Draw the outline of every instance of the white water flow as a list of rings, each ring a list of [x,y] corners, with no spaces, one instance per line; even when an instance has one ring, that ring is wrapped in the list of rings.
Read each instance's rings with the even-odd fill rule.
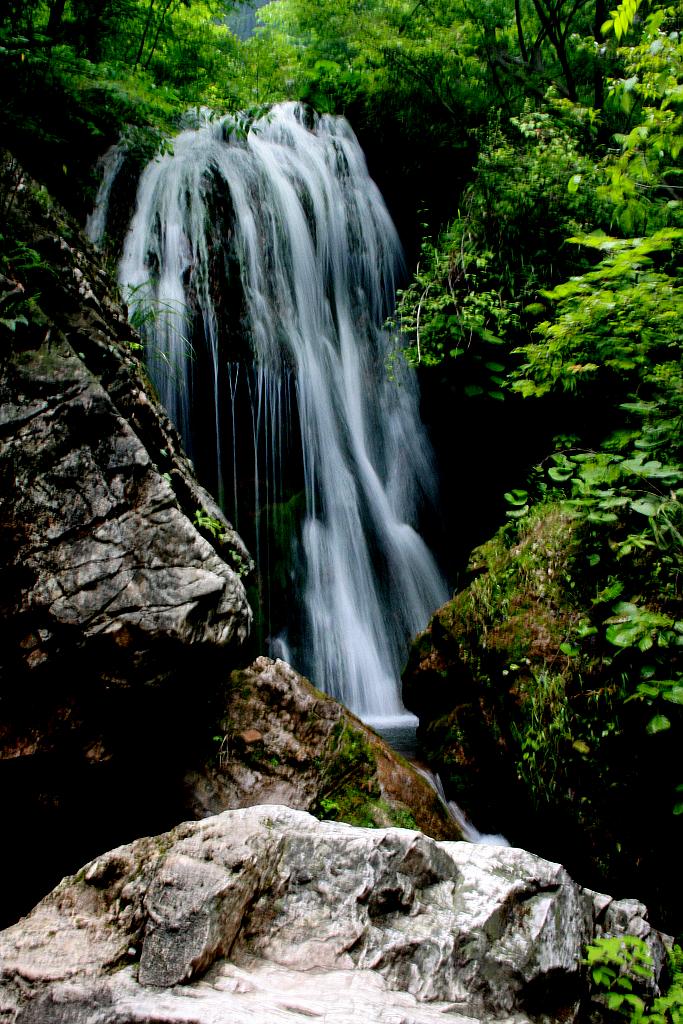
[[[459,826],[464,840],[471,843],[481,845],[509,847],[510,843],[505,837],[500,834],[481,833],[471,822],[457,803],[447,798],[440,776],[413,762],[413,766],[426,780],[433,788],[451,819]]]
[[[343,118],[313,115],[292,103],[278,106],[240,137],[229,118],[205,122],[175,138],[172,152],[150,163],[143,173],[120,267],[120,278],[132,307],[157,310],[147,326],[150,371],[167,409],[189,445],[193,428],[191,347],[202,334],[214,387],[216,464],[222,467],[221,438],[229,435],[239,388],[249,388],[255,461],[242,466],[233,428],[224,471],[234,474],[223,497],[238,496],[240,474],[255,490],[257,516],[268,516],[283,494],[284,451],[300,433],[306,505],[289,601],[303,605],[296,645],[283,635],[273,643],[274,652],[289,651],[299,669],[368,722],[380,727],[411,718],[401,703],[399,677],[409,640],[448,595],[430,552],[414,527],[420,504],[434,496],[430,447],[420,422],[415,378],[397,357],[390,377],[386,364],[395,343],[382,326],[394,300],[395,277],[402,258],[396,232],[352,130]],[[238,273],[242,308],[227,314],[233,331],[241,315],[255,370],[237,368],[235,356],[221,354],[225,326],[224,284],[217,269],[224,275]],[[233,413],[220,412],[231,397]]]
[[[86,219],[85,232],[90,241],[97,246],[102,244],[106,228],[110,195],[115,180],[124,162],[126,154],[125,147],[120,144],[115,144],[108,149],[98,161],[98,169],[102,176],[98,190],[93,211]]]

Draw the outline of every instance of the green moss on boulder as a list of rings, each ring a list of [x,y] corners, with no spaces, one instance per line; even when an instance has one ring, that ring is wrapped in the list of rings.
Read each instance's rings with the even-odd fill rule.
[[[608,641],[609,622],[614,622],[614,593],[639,601],[628,588],[637,585],[625,576],[617,589],[608,552],[596,560],[596,527],[561,501],[545,501],[517,523],[507,525],[471,556],[469,585],[441,608],[413,645],[404,677],[404,701],[421,718],[420,736],[429,765],[440,774],[448,792],[483,831],[503,832],[511,842],[561,861],[587,884],[603,889],[611,887],[646,900],[669,928],[679,912],[669,894],[677,874],[675,849],[681,847],[681,818],[672,814],[675,785],[681,782],[675,736],[681,709],[671,702],[666,709],[673,728],[655,736],[647,732],[653,710],[638,688],[650,638],[658,651],[657,632],[633,652]]]
[[[187,775],[188,811],[197,818],[227,809],[264,804],[281,804],[310,812],[320,817],[368,827],[398,826],[416,828],[437,839],[460,839],[461,833],[424,777],[362,722],[282,661],[259,657],[251,666],[233,672],[224,697],[224,710],[212,763]]]

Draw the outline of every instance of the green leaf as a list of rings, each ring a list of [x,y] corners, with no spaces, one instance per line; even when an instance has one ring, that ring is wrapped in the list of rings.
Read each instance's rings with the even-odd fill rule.
[[[647,732],[652,735],[668,730],[672,726],[670,721],[665,715],[655,715],[650,721],[647,726]]]
[[[623,647],[628,647],[635,646],[638,640],[640,630],[638,626],[626,625],[610,625],[606,631],[606,637],[609,642],[616,646]]]
[[[504,497],[508,503],[514,506],[521,506],[527,503],[528,497],[528,491],[521,489],[514,489],[511,491],[505,492]]]
[[[553,466],[548,469],[548,474],[553,481],[560,482],[564,482],[568,480],[572,477],[574,472],[573,468],[563,468],[559,466]]]
[[[613,523],[618,521],[618,517],[614,513],[598,510],[590,512],[587,517],[588,521],[599,523]]]
[[[614,580],[611,584],[598,593],[592,603],[594,604],[605,603],[613,600],[623,592],[624,588],[624,583],[620,580]]]
[[[505,343],[503,339],[489,331],[484,329],[480,329],[478,333],[482,339],[488,343],[496,345],[502,345]]]
[[[658,686],[643,683],[639,683],[637,687],[637,694],[649,698],[655,698],[659,696],[660,691]]]
[[[529,506],[527,505],[522,506],[524,507],[512,509],[506,511],[506,516],[510,518],[515,518],[515,519],[524,517],[529,511]]]
[[[604,498],[599,503],[599,507],[602,509],[607,509],[623,507],[629,503],[629,499],[624,496],[619,496],[617,495]]]

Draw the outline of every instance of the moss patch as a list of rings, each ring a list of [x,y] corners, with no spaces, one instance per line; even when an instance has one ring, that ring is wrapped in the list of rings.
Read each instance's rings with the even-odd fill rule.
[[[373,811],[380,797],[380,791],[377,775],[377,764],[372,748],[361,731],[354,728],[348,721],[341,718],[332,731],[324,763],[321,769],[321,787],[313,811],[318,817],[344,821],[350,824],[372,827],[377,825]]]

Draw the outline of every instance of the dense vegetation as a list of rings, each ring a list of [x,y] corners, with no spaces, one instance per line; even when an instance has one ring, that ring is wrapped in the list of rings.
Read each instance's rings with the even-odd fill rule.
[[[502,537],[510,549],[520,542],[529,516],[548,518],[556,508],[568,514],[582,539],[567,600],[576,613],[576,625],[555,653],[568,656],[573,693],[546,703],[540,718],[532,713],[542,687],[528,697],[529,731],[520,737],[520,770],[532,790],[544,789],[539,767],[564,741],[592,763],[592,772],[609,774],[610,765],[601,762],[599,737],[625,729],[626,705],[635,701],[643,707],[642,740],[629,733],[633,762],[658,756],[647,737],[681,730],[682,678],[674,657],[683,642],[680,569],[683,538],[681,440],[683,384],[680,361],[683,302],[680,285],[683,196],[680,155],[683,144],[681,65],[683,50],[675,21],[660,7],[632,29],[633,44],[614,47],[620,73],[607,77],[600,111],[550,94],[540,109],[527,105],[503,133],[499,122],[490,130],[457,218],[437,241],[424,242],[420,269],[401,299],[401,316],[413,339],[414,361],[460,363],[464,394],[485,394],[496,401],[515,394],[539,403],[567,394],[578,409],[602,405],[602,429],[587,436],[575,419],[571,432],[555,438],[554,450],[508,497],[510,522]],[[672,815],[683,814],[683,779],[661,764]],[[571,786],[566,772],[559,770],[560,787],[565,794]],[[579,699],[589,677],[594,700]],[[600,664],[600,685],[595,692],[595,660]]]
[[[536,468],[529,464],[507,496],[508,520],[497,541],[510,552],[540,523],[560,514],[580,540],[567,589],[573,630],[558,639],[553,666],[524,682],[517,752],[520,778],[540,808],[569,797],[578,772],[587,787],[588,815],[624,783],[607,761],[616,733],[625,736],[635,764],[658,762],[657,741],[674,751],[683,736],[683,679],[674,657],[683,643],[681,598],[683,373],[680,366],[683,326],[683,22],[679,12],[653,0],[626,0],[609,13],[601,0],[489,0],[474,7],[465,0],[278,0],[262,9],[255,34],[242,42],[227,27],[231,4],[216,0],[31,0],[8,4],[0,15],[0,87],[6,99],[0,118],[4,143],[70,207],[82,215],[94,190],[94,158],[121,135],[141,161],[155,152],[189,105],[244,109],[286,98],[301,98],[321,110],[346,112],[374,152],[379,173],[415,224],[426,221],[414,272],[400,297],[397,321],[410,357],[425,375],[435,374],[474,409],[535,403],[542,424],[558,402],[568,417]],[[683,776],[667,754],[657,783],[665,795],[659,843],[681,843]],[[26,298],[7,291],[0,312],[6,330],[22,330]],[[9,283],[18,254],[4,238],[2,272]],[[11,203],[11,180],[0,199]]]

